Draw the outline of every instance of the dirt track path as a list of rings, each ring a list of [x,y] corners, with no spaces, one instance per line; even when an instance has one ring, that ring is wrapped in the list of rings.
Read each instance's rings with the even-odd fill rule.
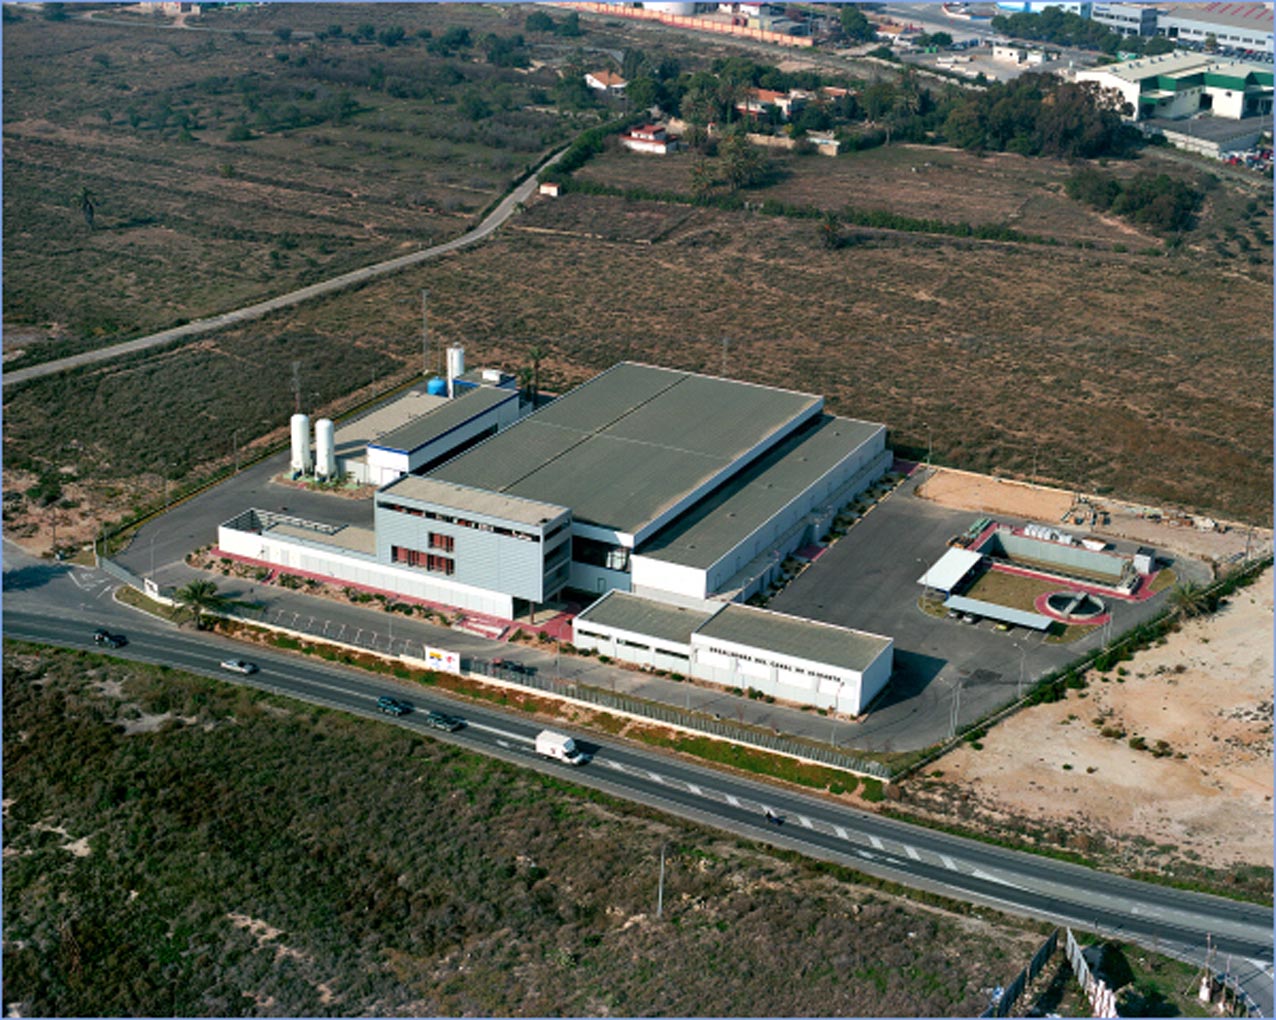
[[[253,320],[282,309],[399,271],[479,242],[499,228],[536,189],[538,172],[556,162],[567,149],[565,145],[540,163],[524,182],[511,191],[481,223],[472,230],[447,242],[346,273],[240,309],[92,351],[5,373],[3,379],[4,387],[143,350],[177,340],[198,336],[229,326]]]

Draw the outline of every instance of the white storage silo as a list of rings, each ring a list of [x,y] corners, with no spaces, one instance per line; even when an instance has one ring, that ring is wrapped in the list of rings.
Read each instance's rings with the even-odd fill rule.
[[[464,348],[460,346],[449,346],[446,353],[447,367],[448,397],[455,397],[455,379],[465,373],[464,357]]]
[[[312,467],[309,430],[309,417],[303,413],[296,413],[291,418],[291,469],[294,474],[310,474]]]
[[[333,479],[337,473],[335,450],[335,427],[333,421],[327,418],[321,418],[316,421],[315,428],[315,477],[323,479]]]

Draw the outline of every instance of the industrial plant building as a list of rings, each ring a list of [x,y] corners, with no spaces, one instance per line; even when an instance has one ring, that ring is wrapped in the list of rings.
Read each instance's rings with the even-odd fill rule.
[[[362,460],[344,450],[347,471],[377,485],[370,528],[324,524],[257,508],[247,509],[219,527],[218,545],[225,554],[508,619],[553,599],[567,588],[599,595],[631,592],[647,602],[703,610],[745,600],[778,579],[786,555],[822,537],[838,510],[881,477],[891,462],[884,425],[828,415],[820,396],[644,365],[622,362],[531,414],[499,373],[470,391],[456,385],[463,372],[448,372],[452,397],[368,437]],[[849,690],[869,691],[889,674],[890,640],[846,632],[841,636],[853,646],[872,637],[875,654],[824,663]],[[777,634],[773,672],[752,679],[788,688],[800,668],[787,661],[780,614],[766,614],[767,632]],[[754,667],[723,664],[708,647],[698,653],[698,674],[725,683]],[[325,471],[337,473],[340,440],[322,420],[316,430]],[[303,415],[294,425],[294,473],[319,469],[310,457]]]
[[[890,679],[893,661],[893,641],[889,638],[737,603],[707,602],[697,609],[611,591],[575,618],[573,626],[575,645],[622,661],[664,670],[726,686],[850,715],[860,715]]]

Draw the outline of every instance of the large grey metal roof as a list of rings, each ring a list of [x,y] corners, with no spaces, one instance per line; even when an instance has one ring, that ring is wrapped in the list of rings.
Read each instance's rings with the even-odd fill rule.
[[[706,638],[734,642],[817,663],[823,663],[861,672],[868,668],[892,643],[890,638],[816,621],[812,621],[738,603],[731,603],[697,629],[697,635]]]
[[[380,437],[400,428],[413,420],[448,403],[448,398],[428,394],[424,383],[358,417],[339,424],[334,434],[335,451],[339,457],[352,457],[360,455],[366,446],[377,441]]]
[[[378,497],[400,497],[482,515],[497,519],[532,525],[540,525],[553,520],[568,512],[565,507],[514,497],[504,494],[443,481],[436,478],[406,475],[386,486],[378,493]]]
[[[857,420],[823,415],[812,428],[804,428],[725,486],[662,529],[636,550],[640,555],[705,570],[778,513],[793,498],[879,432],[885,426]]]
[[[1016,609],[985,601],[961,596],[950,596],[943,604],[945,608],[984,616],[1038,630],[1047,630],[1052,622],[1051,618],[1044,615]]]
[[[627,631],[678,644],[689,645],[691,633],[721,609],[718,605],[710,609],[692,609],[613,590],[576,616],[576,622]]]
[[[621,363],[431,473],[432,477],[571,507],[576,519],[634,534],[726,469],[740,457],[822,406],[821,397],[631,363]]]
[[[379,448],[409,453],[506,401],[519,399],[516,392],[491,388],[478,388],[465,392],[401,426],[385,433],[368,444]]]

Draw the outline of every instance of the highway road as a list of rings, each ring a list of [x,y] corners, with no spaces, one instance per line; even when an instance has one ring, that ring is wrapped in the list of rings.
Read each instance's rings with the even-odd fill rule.
[[[110,346],[4,373],[0,384],[4,387],[143,350],[177,340],[190,338],[259,318],[276,311],[388,275],[473,244],[489,236],[514,213],[520,203],[526,202],[538,186],[538,173],[558,160],[565,151],[563,147],[538,165],[536,170],[506,196],[479,225],[472,230],[447,242],[368,266],[232,311]]]
[[[109,596],[112,585],[93,572],[29,562],[6,571],[4,635],[73,648],[91,648],[91,629],[102,625],[128,634],[130,644],[115,654],[258,687],[323,706],[385,720],[523,766],[568,775],[573,781],[686,818],[961,900],[1102,933],[1182,958],[1202,960],[1208,934],[1267,1016],[1272,1012],[1272,910],[1264,907],[1137,882],[1042,857],[1019,853],[861,812],[821,798],[720,773],[648,750],[582,733],[573,734],[595,752],[592,763],[576,769],[539,759],[531,750],[538,725],[522,717],[454,700],[437,691],[324,663],[255,648],[249,653],[230,639],[183,630],[117,605]],[[468,726],[454,735],[426,729],[420,716],[431,707],[466,717]],[[393,721],[375,712],[375,698],[383,693],[405,698],[419,711]],[[252,658],[262,671],[246,679],[220,671],[216,663],[232,654]],[[51,605],[47,594],[77,574],[80,596]],[[784,818],[779,826],[765,821],[766,807]]]

